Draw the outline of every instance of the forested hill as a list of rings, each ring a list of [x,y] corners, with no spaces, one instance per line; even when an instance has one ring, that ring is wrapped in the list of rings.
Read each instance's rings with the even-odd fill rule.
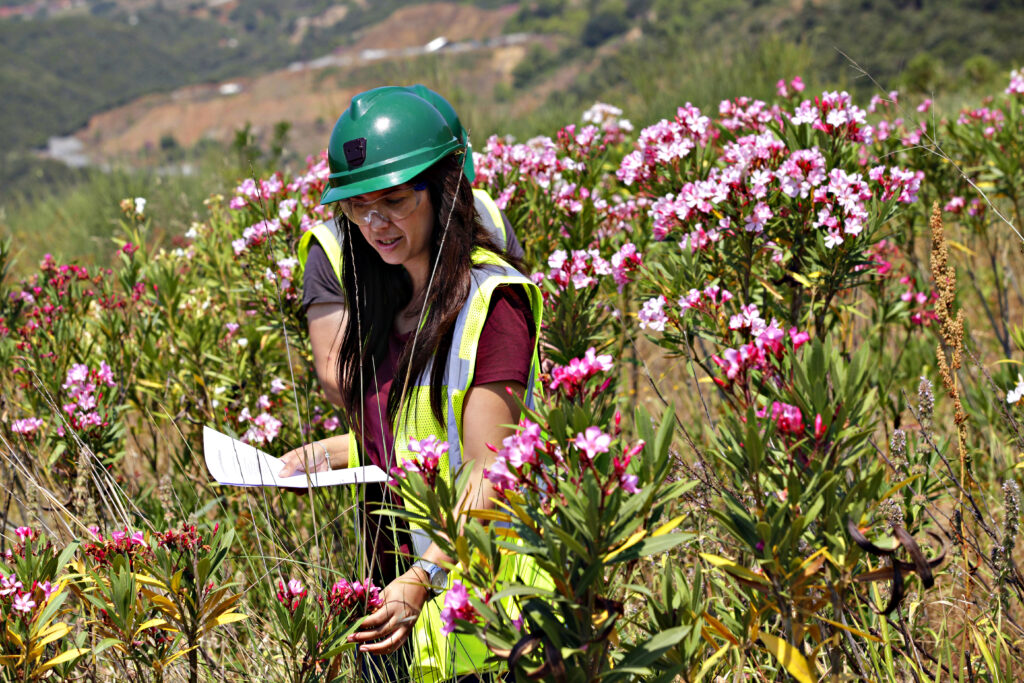
[[[851,88],[869,84],[847,61],[847,55],[882,83],[924,91],[982,81],[1024,60],[1024,5],[1017,0],[865,0],[855,3],[838,0],[537,0],[522,3],[504,28],[506,33],[525,32],[552,36],[547,45],[535,45],[514,71],[511,82],[496,84],[496,99],[510,101],[570,69],[566,87],[552,88],[551,106],[563,109],[600,98],[638,103],[644,113],[658,114],[660,100],[675,102],[682,87],[696,87],[702,77],[722,79],[732,71],[760,68],[769,75],[772,59],[803,59],[808,75],[824,83],[849,82]],[[91,115],[148,93],[171,90],[182,85],[261,73],[326,54],[356,40],[362,31],[417,0],[296,0],[288,3],[275,0],[143,0],[56,2],[1,0],[0,18],[0,149],[15,150],[41,145],[49,135],[67,134],[83,126]],[[462,2],[486,9],[508,4],[497,0]]]

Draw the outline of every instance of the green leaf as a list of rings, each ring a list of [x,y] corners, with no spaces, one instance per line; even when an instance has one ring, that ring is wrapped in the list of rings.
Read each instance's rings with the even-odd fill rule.
[[[694,538],[694,534],[687,532],[677,532],[642,540],[608,561],[611,564],[633,560],[664,552],[684,542]]]
[[[602,679],[611,682],[618,680],[628,680],[631,673],[628,669],[644,669],[658,660],[670,649],[682,640],[692,629],[692,625],[684,625],[661,631],[648,640],[629,650],[617,664],[615,668],[603,674]]]

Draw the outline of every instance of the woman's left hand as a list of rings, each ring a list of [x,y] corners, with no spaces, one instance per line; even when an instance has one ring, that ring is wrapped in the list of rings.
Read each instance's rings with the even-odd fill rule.
[[[358,631],[349,637],[349,642],[366,643],[359,647],[361,652],[377,655],[384,655],[396,651],[409,636],[420,613],[429,596],[430,591],[422,580],[422,572],[412,569],[396,579],[383,589],[381,595],[383,606],[363,621]]]

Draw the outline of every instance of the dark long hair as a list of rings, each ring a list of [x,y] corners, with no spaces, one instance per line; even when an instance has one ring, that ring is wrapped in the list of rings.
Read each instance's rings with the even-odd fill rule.
[[[434,361],[429,380],[430,408],[439,423],[444,424],[442,388],[447,358],[453,340],[454,324],[470,292],[473,249],[479,247],[496,253],[509,260],[483,226],[475,209],[471,186],[463,174],[461,155],[449,155],[429,168],[411,182],[427,184],[435,218],[430,243],[430,258],[432,277],[424,304],[426,311],[422,327],[410,337],[398,361],[387,406],[388,420],[393,425],[403,399],[425,370],[432,357]],[[395,318],[409,303],[413,294],[411,279],[402,266],[387,264],[351,223],[337,210],[336,217],[343,230],[342,278],[349,311],[348,324],[343,335],[337,369],[343,409],[359,433],[357,416],[362,412],[366,381],[374,376],[373,367],[382,363],[388,351],[388,340]]]

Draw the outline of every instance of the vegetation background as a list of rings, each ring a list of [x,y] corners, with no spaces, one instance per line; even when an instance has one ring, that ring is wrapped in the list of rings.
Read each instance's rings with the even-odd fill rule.
[[[196,0],[92,0],[77,2],[3,0],[0,27],[0,234],[16,236],[19,267],[35,263],[47,250],[93,262],[103,259],[117,217],[111,199],[142,193],[166,216],[168,233],[185,232],[203,198],[253,170],[294,167],[319,149],[349,95],[382,82],[422,82],[447,94],[479,144],[493,133],[528,136],[557,127],[597,100],[617,103],[638,126],[670,116],[681,101],[706,108],[727,97],[769,95],[779,74],[801,74],[812,87],[848,89],[862,96],[889,89],[933,97],[939,116],[990,89],[1007,68],[1024,60],[1024,44],[1019,39],[1024,7],[1013,0],[867,0],[855,3],[830,0],[541,0],[511,4],[490,0],[455,3],[342,0],[211,2]],[[90,164],[72,169],[40,153],[51,136],[74,136],[82,142]],[[334,54],[352,61],[309,69],[311,76],[297,84],[281,85],[290,66]],[[419,46],[440,35],[478,47],[402,56],[396,52]],[[227,109],[215,85],[236,82],[254,98]],[[94,144],[95,139],[114,137],[135,121],[142,130],[121,145]],[[162,118],[146,119],[146,108],[164,92],[172,105]],[[364,49],[392,49],[386,59],[359,59]],[[526,33],[523,43],[503,47],[498,38]],[[196,101],[221,100],[204,114]],[[311,102],[310,92],[334,96]],[[112,109],[124,115],[97,116]]]
[[[522,680],[695,680],[714,677],[814,681],[819,673],[873,680],[1017,680],[1024,670],[1019,494],[1024,296],[1018,279],[1024,121],[1022,64],[1024,11],[1019,2],[702,2],[575,0],[499,3],[149,1],[0,2],[3,194],[0,205],[0,431],[4,498],[0,608],[11,627],[0,634],[0,681],[119,675],[129,680],[331,680],[355,675],[342,641],[373,591],[356,585],[355,500],[347,489],[300,497],[211,488],[196,449],[204,423],[279,449],[337,431],[341,422],[316,389],[297,297],[294,242],[322,213],[316,202],[325,167],[317,153],[351,93],[386,82],[423,82],[450,97],[482,153],[479,183],[503,199],[544,289],[547,402],[529,417],[545,428],[528,449],[547,469],[519,467],[499,513],[522,543],[475,522],[450,550],[468,590],[452,628],[477,637]],[[441,543],[456,537],[455,489],[410,475],[402,481]],[[549,593],[493,578],[511,554],[542,564],[557,585]],[[794,112],[804,97],[815,126],[765,114],[767,106]],[[729,196],[695,212],[683,200],[710,187]],[[873,140],[849,123],[870,100]],[[824,170],[817,191],[801,197],[799,183]],[[590,110],[592,130],[579,118],[598,99],[623,108]]]

